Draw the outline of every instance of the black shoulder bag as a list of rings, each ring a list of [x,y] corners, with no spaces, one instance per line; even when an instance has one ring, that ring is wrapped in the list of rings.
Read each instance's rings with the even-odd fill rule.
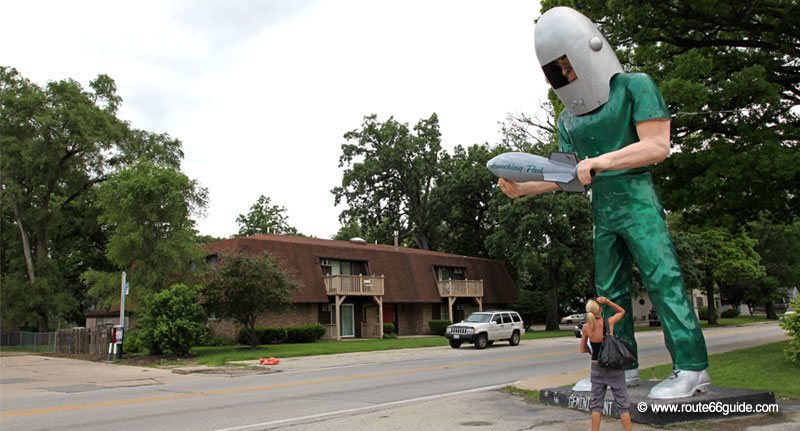
[[[602,368],[617,369],[621,369],[635,362],[634,356],[631,347],[624,341],[616,337],[613,333],[609,335],[609,323],[607,318],[604,318],[604,338],[598,356],[598,363]]]

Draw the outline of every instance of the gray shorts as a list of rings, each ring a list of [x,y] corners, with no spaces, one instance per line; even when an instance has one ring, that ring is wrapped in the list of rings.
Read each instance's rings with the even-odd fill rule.
[[[591,363],[591,381],[592,385],[590,407],[590,412],[602,412],[604,405],[606,392],[606,388],[610,386],[620,414],[629,413],[630,406],[625,379],[624,369],[609,369],[600,367],[598,363]]]

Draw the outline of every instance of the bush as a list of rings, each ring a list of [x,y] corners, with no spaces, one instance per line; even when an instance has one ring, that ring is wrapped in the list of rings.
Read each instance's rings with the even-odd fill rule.
[[[145,351],[145,347],[142,342],[141,337],[140,331],[136,329],[126,330],[123,337],[123,353],[126,354],[140,353]]]
[[[156,293],[145,299],[137,326],[140,331],[141,341],[151,354],[158,354],[165,353],[180,356],[186,356],[192,347],[197,344],[203,339],[206,329],[206,314],[199,302],[201,286],[190,287],[183,284],[175,284],[169,288]]]
[[[285,327],[255,327],[256,343],[251,343],[248,332],[245,328],[241,328],[238,335],[237,340],[240,344],[248,345],[292,343],[308,343],[316,341],[325,334],[325,328],[319,324],[310,324]]]
[[[322,337],[325,333],[325,328],[319,324],[310,324],[304,325],[293,326],[286,328],[287,332],[287,343],[308,343],[316,341]]]
[[[449,320],[441,319],[443,320],[433,320],[429,321],[429,327],[431,331],[434,335],[444,335],[447,327],[453,323]]]
[[[392,333],[393,334],[390,334],[384,333],[382,338],[385,339],[397,339],[397,335]]]
[[[708,320],[708,308],[706,307],[699,307],[698,310],[699,320]]]
[[[786,316],[781,319],[780,326],[787,331],[787,334],[793,337],[788,346],[784,351],[786,359],[795,363],[800,364],[800,297],[792,301],[790,305],[792,306],[796,313]]]
[[[395,325],[392,323],[384,323],[383,326],[383,331],[384,335],[389,334],[394,334],[395,332]]]
[[[721,317],[724,318],[734,318],[739,316],[740,314],[739,307],[726,310],[721,313]]]

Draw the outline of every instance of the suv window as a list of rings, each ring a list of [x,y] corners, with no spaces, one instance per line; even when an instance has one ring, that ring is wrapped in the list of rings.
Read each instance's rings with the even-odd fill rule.
[[[494,314],[492,317],[492,321],[495,323],[499,324],[502,323],[501,316],[500,314]]]
[[[467,317],[464,321],[466,322],[475,323],[485,323],[490,321],[491,314],[479,314],[475,313],[477,314],[472,314]]]
[[[506,323],[512,323],[512,321],[511,317],[509,313],[502,313],[503,321],[504,325]]]
[[[514,322],[521,322],[522,320],[518,313],[511,313],[511,316]]]

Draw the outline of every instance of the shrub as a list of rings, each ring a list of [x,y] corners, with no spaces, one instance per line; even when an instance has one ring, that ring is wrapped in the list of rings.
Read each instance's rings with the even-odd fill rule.
[[[390,334],[384,333],[382,338],[385,339],[396,339],[397,337],[397,335],[392,333],[393,334]]]
[[[128,354],[144,352],[145,348],[142,342],[141,337],[140,331],[136,329],[126,330],[124,334],[123,343],[123,353]]]
[[[255,343],[250,342],[249,334],[246,328],[241,328],[238,335],[237,340],[240,344],[248,345],[294,343],[307,343],[316,341],[325,334],[325,328],[319,324],[310,324],[306,325],[299,325],[287,327],[255,327],[256,339]]]
[[[698,316],[700,320],[708,320],[708,308],[706,307],[699,307],[698,310]]]
[[[188,354],[191,348],[202,340],[206,330],[206,314],[199,302],[201,286],[190,287],[183,284],[175,284],[169,288],[156,293],[145,299],[137,327],[140,331],[141,340],[151,354],[158,354],[165,353],[183,357]]]
[[[793,337],[788,346],[784,351],[785,356],[788,360],[798,364],[800,364],[800,296],[791,302],[791,305],[796,313],[785,316],[781,319],[780,326],[787,331],[787,334]]]
[[[452,324],[450,320],[441,319],[443,320],[433,320],[429,321],[429,327],[431,331],[435,335],[444,335],[447,327]]]
[[[383,331],[384,335],[389,334],[394,334],[395,330],[395,325],[392,323],[384,323],[383,326]]]
[[[307,325],[303,325],[293,326],[286,328],[287,332],[287,343],[308,343],[316,341],[325,334],[325,328],[319,324],[309,324]]]
[[[720,316],[723,318],[734,318],[739,316],[740,312],[738,308],[734,308],[723,311]]]

